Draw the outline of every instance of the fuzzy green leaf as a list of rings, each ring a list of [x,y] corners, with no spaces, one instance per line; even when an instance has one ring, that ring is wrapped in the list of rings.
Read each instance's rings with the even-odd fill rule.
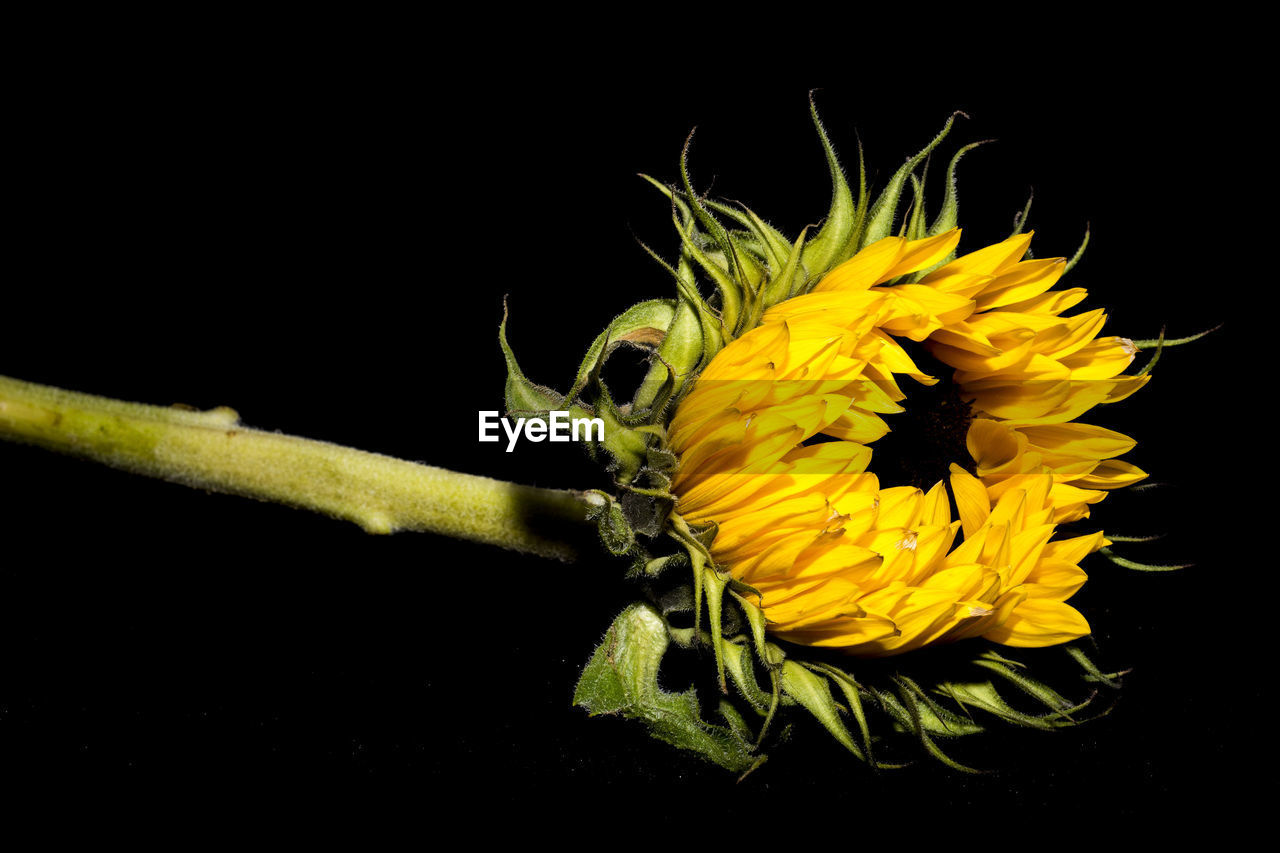
[[[748,741],[739,736],[740,718],[727,726],[711,725],[702,719],[695,692],[692,688],[680,694],[665,692],[658,684],[658,670],[670,641],[661,615],[649,604],[636,604],[623,611],[611,626],[586,667],[575,690],[574,703],[593,715],[614,714],[643,721],[653,736],[679,748],[690,750],[732,771],[745,773],[761,760]]]

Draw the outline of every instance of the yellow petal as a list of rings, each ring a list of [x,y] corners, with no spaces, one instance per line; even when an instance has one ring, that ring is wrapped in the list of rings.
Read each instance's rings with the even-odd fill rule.
[[[897,261],[907,241],[901,237],[886,237],[862,249],[855,256],[831,270],[816,286],[812,292],[834,291],[865,290],[881,280]]]
[[[921,284],[930,284],[947,276],[959,273],[974,273],[990,275],[1002,272],[1013,264],[1025,254],[1034,232],[1029,232],[1011,237],[1000,243],[992,245],[960,257],[929,274],[921,280]]]
[[[932,237],[906,242],[892,267],[880,277],[879,281],[884,281],[931,267],[945,258],[957,247],[962,231],[957,228]]]
[[[986,489],[982,482],[953,462],[950,466],[950,480],[966,539],[974,535],[986,521],[991,509]]]
[[[1004,623],[986,632],[983,636],[991,641],[1015,647],[1040,647],[1068,642],[1089,634],[1091,630],[1087,620],[1077,611],[1065,603],[1049,599],[1029,597],[1015,608]]]

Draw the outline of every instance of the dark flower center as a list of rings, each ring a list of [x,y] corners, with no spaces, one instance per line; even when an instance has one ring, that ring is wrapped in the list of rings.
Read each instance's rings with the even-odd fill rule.
[[[959,385],[950,379],[951,369],[935,361],[925,353],[911,353],[921,370],[940,379],[934,386],[921,385],[908,378],[900,379],[900,386],[908,397],[900,403],[906,411],[882,416],[891,428],[889,433],[871,445],[873,454],[869,470],[877,474],[882,488],[910,485],[927,491],[940,481],[948,481],[950,464],[955,463],[973,474],[974,464],[966,445],[966,437],[973,418],[971,404],[961,398]]]

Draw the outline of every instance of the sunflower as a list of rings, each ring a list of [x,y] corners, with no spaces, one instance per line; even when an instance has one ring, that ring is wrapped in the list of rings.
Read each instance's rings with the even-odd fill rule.
[[[1091,632],[1087,620],[1066,602],[1087,580],[1079,561],[1106,543],[1102,533],[1056,539],[1057,525],[1085,517],[1107,490],[1131,484],[1146,474],[1117,458],[1135,444],[1121,433],[1076,421],[1095,406],[1125,398],[1150,378],[1122,375],[1137,351],[1131,340],[1098,336],[1106,319],[1102,310],[1062,316],[1086,296],[1084,289],[1052,290],[1067,266],[1065,259],[1025,259],[1033,235],[1024,233],[953,259],[961,231],[953,229],[921,240],[888,237],[872,243],[822,277],[811,290],[767,308],[758,326],[740,335],[716,354],[676,410],[667,437],[680,462],[671,487],[684,521],[715,530],[709,554],[754,591],[773,635],[800,644],[837,648],[858,656],[889,656],[927,645],[979,636],[1008,646],[1039,647],[1071,641]],[[928,486],[884,484],[870,469],[876,445],[911,407],[900,378],[922,387],[942,385],[951,402],[936,432],[963,439],[963,449]],[[922,370],[902,342],[918,343],[938,366],[954,370],[944,382]]]

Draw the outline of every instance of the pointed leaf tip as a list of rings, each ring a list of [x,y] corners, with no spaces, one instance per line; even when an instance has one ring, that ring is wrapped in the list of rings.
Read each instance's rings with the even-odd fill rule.
[[[1086,222],[1086,228],[1082,241],[1074,254],[1064,267],[1063,274],[1069,273],[1076,265],[1082,257],[1088,245],[1090,238],[1090,223]]]
[[[508,317],[507,299],[504,294],[503,305],[503,317],[499,327],[499,343],[504,355],[508,373],[505,386],[505,404],[508,413],[539,413],[558,409],[564,402],[563,396],[551,389],[536,384],[527,379],[520,368],[507,339],[506,328]]]
[[[818,113],[813,90],[810,94],[810,112],[827,160],[832,186],[832,201],[825,221],[819,232],[804,249],[803,263],[811,276],[818,276],[830,267],[848,241],[854,227],[857,211],[849,186],[833,146]]]
[[[873,205],[869,214],[865,232],[859,241],[862,246],[869,245],[890,235],[903,189],[908,178],[919,164],[944,140],[951,128],[957,115],[968,117],[964,112],[956,111],[947,120],[942,130],[919,152],[908,159],[893,176]]]
[[[1175,571],[1192,567],[1194,563],[1182,564],[1147,564],[1133,561],[1117,555],[1108,548],[1104,547],[1097,551],[1114,564],[1131,570],[1149,572],[1166,572]]]

